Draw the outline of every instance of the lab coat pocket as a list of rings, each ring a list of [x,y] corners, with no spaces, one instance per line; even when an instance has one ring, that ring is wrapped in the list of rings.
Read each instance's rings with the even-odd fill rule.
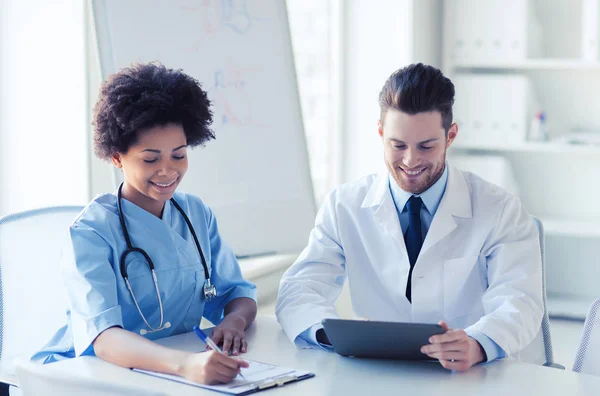
[[[443,278],[444,296],[444,315],[445,319],[451,327],[464,327],[479,319],[480,314],[482,314],[482,295],[484,290],[483,286],[481,270],[478,264],[479,256],[474,255],[444,261],[444,274]]]

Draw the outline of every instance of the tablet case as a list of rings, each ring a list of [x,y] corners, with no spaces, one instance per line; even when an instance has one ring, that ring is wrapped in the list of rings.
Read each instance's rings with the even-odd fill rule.
[[[441,325],[434,324],[390,322],[336,319],[324,319],[322,323],[324,330],[332,344],[335,352],[341,355],[347,356],[411,360],[433,360],[419,351],[422,346],[429,344],[429,336],[445,333]]]

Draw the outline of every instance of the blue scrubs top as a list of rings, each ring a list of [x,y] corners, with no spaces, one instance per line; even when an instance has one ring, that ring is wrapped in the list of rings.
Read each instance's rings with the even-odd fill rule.
[[[232,251],[221,239],[214,214],[198,197],[176,191],[174,198],[188,216],[195,230],[209,269],[211,282],[217,288],[217,297],[206,303],[203,292],[205,281],[204,269],[192,235],[183,217],[170,201],[166,202],[161,219],[123,198],[121,203],[127,227],[133,246],[145,250],[154,263],[164,314],[164,322],[171,322],[171,328],[145,334],[145,338],[152,340],[191,331],[204,317],[216,325],[223,319],[225,306],[232,300],[243,297],[256,300],[256,286],[243,279],[239,265]],[[139,334],[141,329],[148,329],[140,316],[120,271],[120,257],[127,247],[119,220],[116,194],[103,194],[94,199],[83,211],[70,228],[72,248],[60,265],[68,297],[67,324],[59,330],[45,347],[33,356],[32,360],[47,363],[83,355],[94,355],[93,342],[98,335],[107,328],[118,326]],[[126,259],[129,280],[141,310],[152,327],[157,328],[160,322],[160,312],[154,284],[148,265],[140,254],[132,253]]]

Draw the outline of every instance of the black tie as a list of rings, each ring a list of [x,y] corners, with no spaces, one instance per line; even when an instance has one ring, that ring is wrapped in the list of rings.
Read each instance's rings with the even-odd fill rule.
[[[404,238],[410,263],[410,267],[406,291],[406,296],[409,301],[411,301],[411,281],[413,269],[416,262],[423,243],[422,238],[422,234],[420,214],[420,210],[422,205],[422,201],[420,197],[412,196],[407,202],[406,207],[409,214],[409,223],[407,231]]]

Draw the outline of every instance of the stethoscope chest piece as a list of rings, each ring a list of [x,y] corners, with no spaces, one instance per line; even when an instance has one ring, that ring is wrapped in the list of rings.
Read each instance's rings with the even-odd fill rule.
[[[215,286],[211,284],[210,279],[207,279],[204,285],[204,294],[205,300],[206,302],[210,302],[213,298],[217,297],[217,291]]]

